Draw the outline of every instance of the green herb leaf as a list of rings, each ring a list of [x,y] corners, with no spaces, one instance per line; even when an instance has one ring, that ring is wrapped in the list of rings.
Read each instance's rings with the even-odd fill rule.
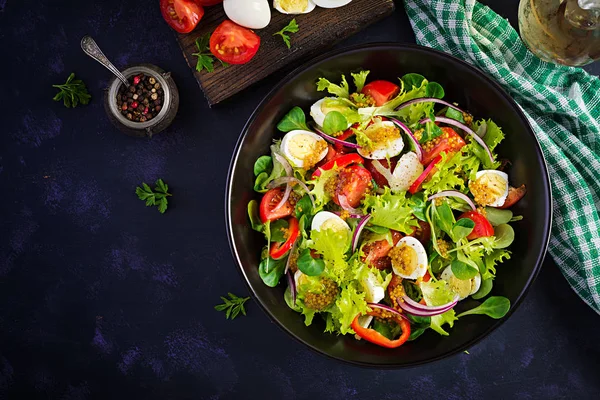
[[[259,266],[259,275],[265,284],[270,287],[276,287],[280,280],[283,275],[287,258],[283,258],[279,260],[275,260],[269,257],[262,260]]]
[[[506,297],[498,296],[494,296],[489,298],[477,307],[462,313],[457,316],[459,318],[468,315],[486,315],[492,318],[496,319],[500,319],[506,315],[510,308],[510,301]]]
[[[235,295],[231,293],[228,293],[229,299],[220,296],[224,303],[215,306],[214,309],[218,311],[225,311],[226,319],[235,319],[240,313],[245,316],[246,314],[244,305],[251,297],[240,298]]]
[[[447,202],[442,202],[442,204],[434,208],[435,214],[435,219],[434,221],[438,227],[449,235],[452,235],[452,230],[455,223],[455,219],[451,209]]]
[[[323,126],[323,130],[326,134],[331,135],[346,130],[348,126],[348,122],[344,115],[338,111],[332,111],[327,113],[324,119]]]
[[[168,185],[163,182],[162,179],[158,179],[155,184],[156,186],[154,190],[146,183],[142,183],[142,187],[137,187],[135,192],[139,199],[145,201],[147,206],[158,206],[159,212],[164,214],[168,207],[168,201],[167,197],[172,196],[168,191]]]
[[[449,107],[446,112],[445,115],[447,117],[458,121],[462,123],[465,123],[464,118],[462,113],[453,108],[451,108]]]
[[[460,218],[455,224],[452,229],[452,237],[454,242],[457,242],[466,237],[474,230],[475,224],[471,219],[465,218]]]
[[[485,214],[488,220],[492,226],[498,226],[510,222],[513,217],[513,211],[506,209],[500,209],[492,207],[485,207]]]
[[[271,239],[270,237],[271,242],[284,243],[287,239],[287,233],[289,224],[285,219],[280,219],[275,221],[271,222],[270,228],[271,234]]]
[[[445,93],[443,87],[439,84],[435,82],[429,82],[426,87],[426,97],[432,97],[441,99],[444,97]]]
[[[493,279],[489,278],[491,279],[483,279],[481,283],[481,285],[478,291],[474,294],[471,297],[476,300],[481,299],[487,296],[491,291],[493,287]]]
[[[367,225],[365,228],[365,229],[374,233],[378,235],[387,235],[390,231],[390,229],[388,228],[383,227],[375,225]]]
[[[259,206],[257,201],[255,200],[251,200],[248,204],[248,213],[251,224],[252,229],[256,231],[261,232],[263,231],[263,225],[259,215]]]
[[[60,90],[53,98],[54,101],[58,101],[62,100],[66,108],[75,107],[79,104],[87,105],[92,98],[82,80],[75,79],[75,74],[71,73],[65,83],[66,84],[52,86]]]
[[[280,35],[282,38],[288,49],[290,49],[291,45],[289,35],[286,35],[286,33],[296,33],[299,31],[299,27],[294,17],[290,23],[281,30],[273,34],[273,36]]]
[[[196,70],[199,71],[205,70],[208,72],[214,72],[214,63],[215,59],[219,60],[221,64],[224,69],[230,65],[215,57],[210,51],[210,38],[211,34],[208,33],[198,38],[197,38],[195,42],[198,52],[191,54],[198,58],[196,66]]]
[[[475,268],[465,263],[458,260],[454,260],[451,264],[451,268],[452,272],[458,279],[465,280],[471,279],[477,275],[479,271]]]
[[[405,86],[407,92],[415,88],[419,88],[422,84],[425,79],[425,77],[419,74],[414,73],[411,73],[404,75],[401,79]]]
[[[295,208],[295,213],[297,218],[299,219],[303,216],[308,216],[312,215],[313,211],[312,201],[308,195],[304,195],[301,199],[297,201]]]
[[[492,246],[497,249],[502,249],[510,246],[514,240],[514,236],[515,236],[513,228],[507,224],[502,224],[494,227],[494,232],[495,240]]]
[[[309,248],[305,248],[300,254],[297,261],[298,269],[306,275],[311,276],[317,276],[321,274],[324,270],[325,266],[325,262],[320,258],[312,258],[311,252]]]
[[[257,176],[264,172],[268,174],[270,174],[273,168],[273,161],[271,156],[264,155],[264,156],[259,157],[256,161],[254,165],[253,172],[254,170],[254,175]]]
[[[432,122],[427,122],[423,127],[422,138],[418,141],[422,144],[426,142],[436,138],[442,135],[444,133],[443,132],[440,127],[436,125],[434,121],[430,121]]]
[[[414,316],[410,314],[405,314],[411,323],[411,334],[409,337],[408,341],[413,341],[419,337],[430,327],[431,323],[431,317],[426,317]]]
[[[306,124],[306,118],[303,110],[300,107],[296,106],[290,110],[279,123],[277,126],[278,130],[284,132],[288,132],[294,130],[309,130]]]

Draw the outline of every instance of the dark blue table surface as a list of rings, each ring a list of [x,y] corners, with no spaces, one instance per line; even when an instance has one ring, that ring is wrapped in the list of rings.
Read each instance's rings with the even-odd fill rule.
[[[556,266],[548,260],[524,303],[504,325],[466,353],[422,367],[398,371],[376,371],[347,366],[315,354],[286,335],[254,303],[248,303],[248,316],[230,322],[212,308],[224,293],[248,294],[232,260],[225,233],[223,199],[227,168],[238,134],[256,105],[283,73],[278,74],[210,110],[177,45],[174,35],[163,22],[156,1],[132,1],[0,0],[1,98],[0,183],[0,399],[53,398],[71,400],[99,398],[170,399],[312,398],[351,399],[445,398],[454,399],[508,398],[537,399],[572,398],[599,398],[600,318],[572,292]],[[106,118],[100,99],[110,74],[82,53],[78,43],[84,34],[91,34],[117,66],[149,61],[173,72],[181,94],[180,112],[168,133],[147,142],[120,135]],[[400,1],[394,15],[339,45],[383,41],[414,42],[414,37]],[[85,81],[94,97],[89,106],[68,109],[53,101],[52,84],[61,83],[72,70]],[[167,215],[145,207],[133,194],[137,184],[165,178],[174,193]],[[515,24],[517,0],[486,2]],[[600,73],[597,63],[587,70]]]

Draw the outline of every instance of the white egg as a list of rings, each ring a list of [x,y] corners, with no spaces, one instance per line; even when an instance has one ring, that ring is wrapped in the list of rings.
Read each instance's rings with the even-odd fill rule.
[[[394,157],[400,154],[404,147],[404,142],[401,136],[397,138],[389,141],[385,143],[375,143],[372,149],[368,149],[370,150],[360,148],[357,150],[360,155],[366,158],[373,159],[382,159]],[[394,123],[390,121],[382,121],[381,125],[385,127],[392,127],[398,129]]]
[[[314,121],[318,126],[322,127],[324,122],[325,116],[326,116],[321,107],[322,104],[326,98],[324,98],[319,100],[311,106],[310,113],[310,114]]]
[[[281,145],[281,150],[290,163],[294,166],[300,168],[304,167],[306,159],[310,157],[313,165],[322,160],[327,155],[328,149],[327,144],[323,138],[313,132],[301,130],[294,130],[287,133],[282,140]],[[318,150],[319,154],[313,154]]]
[[[359,317],[358,321],[360,326],[365,327],[363,328],[368,328],[374,317],[369,315],[363,315]]]
[[[314,217],[311,225],[311,229],[316,231],[320,231],[322,229],[330,229],[336,231],[345,231],[349,234],[352,232],[348,224],[341,218],[337,215],[331,212],[327,211],[319,211]]]
[[[284,14],[303,14],[308,13],[314,10],[316,6],[314,2],[310,0],[273,0],[273,7],[278,11]]]
[[[478,291],[481,285],[481,277],[479,273],[473,278],[465,280],[458,279],[453,273],[451,268],[449,265],[442,273],[440,277],[443,280],[447,282],[449,287],[453,292],[459,296],[459,300],[462,300]]]
[[[268,0],[223,0],[223,7],[228,18],[240,25],[252,29],[261,29],[266,27],[269,23],[271,19],[271,15],[270,6]]]
[[[393,172],[393,186],[390,188],[394,191],[407,191],[413,183],[423,172],[424,168],[415,152],[408,152],[401,157],[396,166]]]
[[[509,187],[508,175],[502,171],[494,170],[483,170],[477,172],[475,181],[469,182],[469,187],[477,203],[483,206],[499,207],[503,205],[508,195]]]
[[[406,236],[400,240],[392,251],[391,250],[392,266],[395,274],[406,279],[416,279],[425,275],[427,271],[428,263],[428,257],[425,249],[419,240],[411,236]],[[403,253],[398,254],[401,250]]]
[[[348,4],[353,0],[313,0],[316,5],[323,8],[335,8],[343,6]]]
[[[382,284],[379,283],[375,275],[370,272],[361,282],[365,295],[365,300],[370,303],[379,303],[385,296],[385,289]]]
[[[298,290],[298,288],[302,282],[302,281],[306,275],[304,274],[298,269],[295,273],[294,275],[294,279],[296,287],[296,290]]]

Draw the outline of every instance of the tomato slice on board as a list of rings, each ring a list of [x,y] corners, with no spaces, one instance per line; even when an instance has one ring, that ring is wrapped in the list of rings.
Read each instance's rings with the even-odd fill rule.
[[[270,251],[270,256],[274,259],[280,259],[291,249],[293,245],[296,241],[299,235],[299,225],[298,221],[295,217],[291,217],[288,221],[288,233],[287,240],[283,243],[272,243]]]
[[[359,154],[355,153],[345,154],[346,155],[337,156],[324,164],[315,171],[312,176],[313,178],[318,177],[322,174],[322,171],[330,170],[336,165],[341,168],[347,167],[348,165],[355,164],[361,164],[365,161]]]
[[[389,183],[385,177],[373,166],[373,160],[367,159],[364,164],[371,174],[377,185],[381,187],[385,186],[389,186]],[[383,167],[392,171],[395,169],[399,157],[394,157],[390,159],[391,165],[391,169],[387,159],[382,159],[378,160]]]
[[[506,209],[511,207],[519,201],[526,193],[526,187],[523,183],[519,188],[509,187],[508,195],[503,205],[497,208]]]
[[[368,170],[363,167],[355,165],[354,165],[341,169],[338,175],[338,179],[336,192],[333,198],[334,202],[339,205],[339,201],[338,196],[343,195],[345,196],[350,207],[357,207],[368,190],[372,185],[371,181],[372,177]]]
[[[180,33],[189,33],[195,28],[204,15],[204,10],[202,6],[202,1],[198,0],[160,0],[160,8],[163,17],[170,27]]]
[[[429,176],[434,174],[436,170],[435,169],[436,164],[440,162],[442,158],[441,155],[436,158],[427,166],[423,172],[413,183],[410,187],[408,191],[412,194],[417,193],[421,188],[421,186],[426,180]]]
[[[223,2],[223,0],[197,0],[204,6],[210,6],[218,4]]]
[[[281,207],[275,211],[274,209],[279,203],[283,197],[284,193],[284,189],[280,188],[275,188],[266,192],[263,197],[260,204],[259,211],[262,222],[273,221],[290,215],[294,212],[294,208],[289,200]]]
[[[492,226],[485,216],[480,213],[476,211],[469,211],[462,214],[458,219],[465,218],[472,220],[476,224],[473,230],[467,237],[468,240],[473,240],[482,237],[489,237],[494,235],[494,230]]]
[[[422,162],[423,165],[427,165],[434,159],[444,152],[450,153],[459,151],[466,143],[462,137],[453,129],[449,127],[440,127],[443,133],[438,137],[426,142],[422,145],[424,152]]]
[[[229,20],[225,20],[215,29],[210,38],[210,50],[213,55],[222,61],[231,64],[244,64],[251,60],[258,51],[260,44],[260,37],[251,30],[236,24]]]
[[[399,86],[391,82],[383,80],[378,80],[370,83],[364,86],[361,93],[368,95],[374,100],[376,106],[381,106],[393,98],[398,94],[400,89]]]

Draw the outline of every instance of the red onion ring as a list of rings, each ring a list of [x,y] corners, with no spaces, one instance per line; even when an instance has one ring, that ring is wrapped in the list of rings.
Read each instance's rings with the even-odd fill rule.
[[[476,207],[474,203],[469,197],[462,193],[457,191],[442,191],[430,196],[429,196],[427,200],[432,200],[437,198],[446,197],[456,197],[464,201],[470,206],[472,210],[476,211]]]
[[[270,189],[280,186],[283,184],[287,184],[292,182],[301,186],[308,195],[311,201],[313,208],[316,207],[314,198],[310,192],[308,186],[298,179],[294,177],[283,177],[273,180],[266,186]],[[290,187],[293,185],[289,185]]]
[[[352,214],[360,214],[360,210],[351,207],[345,195],[338,195],[338,200],[341,207],[345,210]]]
[[[436,98],[428,97],[424,97],[426,98],[418,98],[410,100],[404,103],[403,103],[396,108],[396,112],[404,108],[411,106],[411,105],[423,102],[431,102],[445,105],[458,111],[464,114],[465,112],[461,109],[454,105],[446,101]]]
[[[488,156],[491,163],[495,163],[494,157],[491,151],[487,145],[479,135],[466,125],[460,122],[450,118],[438,116],[435,119],[436,122],[442,122],[447,124],[452,125],[461,129],[468,133],[476,142],[484,148]],[[429,118],[425,118],[418,123],[423,124],[430,122],[434,122]]]
[[[358,247],[358,242],[361,234],[368,221],[372,218],[370,214],[362,218],[357,225],[352,238],[352,250],[353,254],[355,252],[357,247]]]
[[[452,302],[439,306],[427,306],[419,303],[409,298],[409,297],[405,295],[400,299],[398,299],[398,303],[401,308],[407,312],[413,315],[422,316],[433,316],[442,314],[453,308],[457,303],[459,298],[456,294]]]
[[[292,297],[292,303],[295,307],[296,303],[296,299],[297,293],[296,286],[293,274],[292,275],[291,271],[287,271],[286,276],[287,276],[288,284],[289,285]]]
[[[381,304],[375,303],[367,303],[367,306],[371,308],[376,308],[393,313],[395,315],[403,319],[407,320],[406,316],[405,316],[397,310],[389,306]]]
[[[423,157],[423,150],[419,142],[416,138],[413,133],[407,126],[397,119],[393,118],[389,118],[392,122],[402,129],[407,135],[413,144],[415,148],[415,153],[416,153],[419,160],[420,161],[422,161]]]
[[[355,149],[359,149],[360,147],[358,144],[347,142],[336,138],[332,136],[328,135],[315,126],[313,128],[318,135],[322,137],[326,140],[334,144],[339,144],[339,145]]]
[[[283,156],[276,152],[273,152],[274,157],[283,167],[286,173],[286,177],[291,177],[293,172],[291,165],[289,163]],[[292,185],[288,182],[283,196],[280,202],[274,207],[273,211],[277,211],[286,203],[289,198],[292,189]]]

